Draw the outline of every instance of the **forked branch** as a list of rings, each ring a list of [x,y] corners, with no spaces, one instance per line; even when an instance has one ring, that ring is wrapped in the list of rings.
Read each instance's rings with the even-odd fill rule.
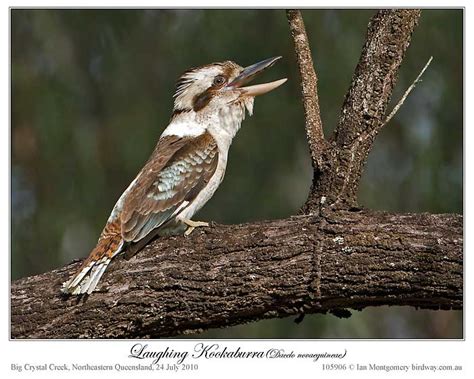
[[[339,122],[331,139],[332,143],[330,148],[323,152],[324,165],[322,173],[314,176],[312,189],[305,206],[305,213],[316,214],[320,212],[321,204],[337,209],[358,208],[357,196],[360,179],[369,153],[385,118],[386,112],[404,55],[410,43],[412,34],[420,16],[420,11],[415,9],[405,10],[382,10],[376,13],[369,23],[367,37],[348,92],[343,105]]]

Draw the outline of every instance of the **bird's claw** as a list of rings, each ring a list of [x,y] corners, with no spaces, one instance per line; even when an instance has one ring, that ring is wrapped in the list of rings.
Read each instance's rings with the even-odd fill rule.
[[[183,221],[188,227],[184,234],[185,236],[189,236],[193,231],[195,228],[200,227],[209,227],[209,223],[207,222],[198,221],[188,220],[183,220]]]

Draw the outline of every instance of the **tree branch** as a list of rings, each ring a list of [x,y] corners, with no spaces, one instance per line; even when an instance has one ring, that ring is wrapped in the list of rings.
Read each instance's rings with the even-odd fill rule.
[[[344,212],[338,211],[322,217],[299,216],[288,219],[230,226],[221,225],[200,231],[190,237],[170,237],[157,240],[127,262],[124,258],[114,260],[100,285],[100,291],[81,301],[74,297],[63,299],[58,290],[63,282],[77,269],[79,262],[51,272],[15,281],[12,285],[11,304],[12,338],[117,338],[160,337],[197,332],[212,327],[222,327],[262,319],[350,308],[359,309],[373,305],[406,305],[437,309],[460,309],[462,305],[462,217],[457,215],[407,214],[403,215],[375,212]]]
[[[384,118],[405,52],[410,43],[411,36],[421,14],[420,10],[410,9],[403,10],[382,10],[376,13],[369,23],[366,42],[364,46],[349,89],[342,108],[341,117],[333,137],[334,145],[327,158],[331,163],[328,170],[321,177],[314,187],[318,189],[316,193],[311,195],[312,207],[316,207],[322,196],[328,199],[328,203],[334,205],[342,207],[357,207],[357,195],[359,183],[367,157],[378,132],[383,124]]]
[[[404,103],[404,102],[414,88],[415,88],[416,84],[421,81],[421,77],[424,73],[430,64],[433,58],[432,56],[431,56],[419,74],[414,81],[408,88],[405,92],[402,97],[387,117],[383,123],[381,127],[385,126],[395,115]]]
[[[305,119],[305,127],[314,171],[316,172],[322,164],[322,153],[326,146],[326,142],[324,138],[323,126],[320,114],[319,101],[317,87],[318,80],[314,67],[308,39],[300,10],[288,10],[286,12],[294,45],[299,70]]]
[[[358,145],[361,138],[365,142],[371,144],[374,140],[367,140],[368,136],[381,125],[397,78],[399,69],[406,50],[410,44],[411,36],[421,14],[420,10],[383,10],[378,12],[369,23],[366,42],[364,46],[349,89],[344,102],[338,127],[335,132],[335,139],[339,147],[350,148],[354,145]]]

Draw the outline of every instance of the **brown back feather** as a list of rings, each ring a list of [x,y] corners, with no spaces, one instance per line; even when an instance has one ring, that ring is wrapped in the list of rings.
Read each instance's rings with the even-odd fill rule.
[[[191,202],[209,181],[216,169],[218,160],[218,151],[216,142],[209,133],[196,137],[188,137],[166,136],[160,139],[151,157],[140,173],[137,181],[128,194],[124,201],[124,206],[121,214],[122,236],[124,240],[136,242],[143,238],[149,233],[169,220],[184,201]]]

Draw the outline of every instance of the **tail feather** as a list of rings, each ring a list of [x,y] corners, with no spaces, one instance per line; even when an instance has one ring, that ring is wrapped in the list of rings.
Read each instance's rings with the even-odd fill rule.
[[[88,294],[92,293],[100,279],[104,273],[111,260],[110,258],[106,258],[104,257],[94,268],[89,280],[84,287],[83,290],[84,291]]]
[[[62,292],[66,294],[76,295],[89,294],[93,292],[113,257],[122,251],[123,243],[120,235],[110,235],[100,239],[97,245],[83,264],[77,273],[68,281],[63,284]]]

